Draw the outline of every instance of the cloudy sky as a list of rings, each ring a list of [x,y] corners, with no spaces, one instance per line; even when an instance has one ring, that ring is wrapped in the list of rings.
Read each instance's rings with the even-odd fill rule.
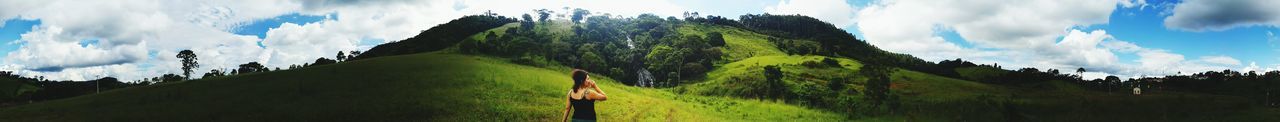
[[[894,52],[911,54],[930,61],[961,58],[983,64],[997,63],[1006,68],[1030,67],[1061,69],[1087,68],[1086,78],[1114,75],[1125,77],[1153,76],[1227,69],[1247,71],[1276,70],[1280,64],[1280,6],[1280,0],[1196,0],[1174,1],[1114,0],[760,0],[716,0],[710,1],[664,0],[627,1],[619,0],[397,0],[371,1],[339,0],[220,0],[198,1],[163,0],[0,0],[0,43],[0,70],[14,71],[24,75],[63,80],[82,80],[108,76],[131,80],[171,73],[181,73],[175,52],[186,49],[195,50],[202,65],[197,75],[216,68],[227,69],[246,62],[257,61],[271,67],[284,67],[313,61],[317,57],[333,58],[337,51],[365,50],[375,45],[410,37],[425,29],[458,17],[491,11],[502,15],[516,16],[542,7],[563,13],[564,7],[579,8],[625,16],[652,13],[662,16],[679,16],[682,12],[691,11],[734,18],[739,15],[764,13],[808,15],[834,24],[879,47]]]

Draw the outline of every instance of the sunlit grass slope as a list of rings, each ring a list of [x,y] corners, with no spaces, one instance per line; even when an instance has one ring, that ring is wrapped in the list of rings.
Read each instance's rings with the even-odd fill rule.
[[[527,121],[558,121],[565,102],[563,98],[567,89],[571,84],[567,68],[550,69],[511,64],[497,58],[435,53],[426,53],[378,58],[291,70],[224,77],[114,90],[96,94],[0,109],[0,117],[8,121],[117,121],[132,120],[155,121],[484,121],[506,120]],[[593,77],[610,96],[610,100],[596,104],[601,120],[620,121],[806,121],[818,120],[835,121],[844,118],[836,114],[784,104],[724,97],[712,97],[677,94],[664,90],[626,86],[598,75]]]
[[[704,37],[706,33],[715,32],[719,32],[723,35],[726,45],[723,49],[726,61],[736,61],[754,57],[757,56],[763,56],[786,55],[786,53],[782,52],[778,47],[767,40],[769,36],[767,35],[756,33],[745,29],[719,25],[697,24],[686,24],[676,28],[677,32],[690,35],[696,35]]]
[[[798,65],[806,61],[819,61],[827,57],[821,56],[801,56],[779,55],[773,55],[769,56],[758,56],[722,65],[713,71],[707,73],[706,80],[702,82],[684,86],[678,89],[683,90],[687,90],[692,93],[710,95],[740,96],[745,93],[756,92],[751,90],[760,88],[763,83],[752,83],[760,81],[741,81],[732,77],[760,77],[756,79],[763,79],[763,67],[770,65],[777,65],[781,66],[786,75],[784,81],[789,82],[811,82],[815,84],[826,84],[826,79],[813,79],[813,74],[845,74],[854,75],[858,69],[863,65],[855,60],[840,58],[834,58],[842,64],[842,68],[810,68]],[[863,90],[861,86],[850,86],[859,91]]]

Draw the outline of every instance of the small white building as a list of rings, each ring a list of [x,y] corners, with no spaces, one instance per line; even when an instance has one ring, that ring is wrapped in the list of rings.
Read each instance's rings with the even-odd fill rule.
[[[1141,91],[1142,92],[1140,88],[1138,87],[1134,87],[1133,90],[1133,94],[1136,95],[1141,95]]]

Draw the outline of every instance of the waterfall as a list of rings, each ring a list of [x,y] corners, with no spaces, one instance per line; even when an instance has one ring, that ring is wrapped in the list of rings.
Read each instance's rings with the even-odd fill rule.
[[[645,69],[641,68],[637,73],[638,74],[637,77],[638,77],[636,85],[642,87],[652,87],[653,77],[649,71]]]
[[[626,39],[627,45],[630,49],[635,49],[635,47],[633,41],[630,37],[631,36],[626,36],[627,40]]]

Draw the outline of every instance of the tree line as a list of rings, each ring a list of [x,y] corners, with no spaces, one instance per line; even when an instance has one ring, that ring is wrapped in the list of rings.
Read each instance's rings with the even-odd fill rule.
[[[1254,71],[1242,72],[1230,70],[1214,71],[1208,71],[1186,74],[1179,72],[1178,74],[1159,77],[1142,77],[1123,79],[1117,76],[1106,76],[1102,78],[1088,79],[1083,78],[1082,73],[1089,71],[1084,68],[1078,68],[1073,71],[1062,71],[1055,69],[1040,70],[1035,68],[1021,68],[1017,70],[1005,70],[996,64],[988,65],[984,64],[979,65],[960,59],[944,60],[938,63],[938,69],[950,69],[949,71],[937,74],[946,76],[993,84],[998,84],[1016,86],[1027,86],[1037,83],[1053,81],[1063,81],[1073,83],[1087,89],[1109,93],[1131,94],[1131,89],[1136,88],[1143,90],[1144,94],[1158,93],[1162,91],[1171,91],[1205,93],[1223,95],[1239,96],[1251,99],[1256,103],[1274,107],[1280,107],[1280,71],[1270,71],[1262,72]],[[997,70],[992,77],[968,77],[960,76],[955,69],[976,67]]]
[[[79,81],[63,80],[59,81],[46,79],[42,76],[32,77],[27,77],[15,74],[11,71],[0,71],[0,80],[5,80],[19,83],[18,86],[25,84],[29,84],[36,87],[36,90],[29,92],[20,92],[15,94],[12,98],[0,99],[0,107],[42,101],[59,99],[91,94],[109,90],[131,87],[191,80],[211,78],[253,73],[276,71],[323,65],[333,64],[347,60],[351,57],[356,57],[360,55],[362,51],[339,51],[336,57],[338,60],[331,59],[320,57],[314,63],[295,64],[290,66],[286,69],[277,68],[273,70],[257,62],[250,62],[243,64],[231,69],[213,69],[199,77],[194,77],[192,73],[196,69],[200,67],[198,56],[191,50],[181,50],[175,57],[179,58],[180,60],[182,74],[165,74],[150,78],[146,78],[130,82],[123,82],[113,77],[105,77],[95,80]]]

